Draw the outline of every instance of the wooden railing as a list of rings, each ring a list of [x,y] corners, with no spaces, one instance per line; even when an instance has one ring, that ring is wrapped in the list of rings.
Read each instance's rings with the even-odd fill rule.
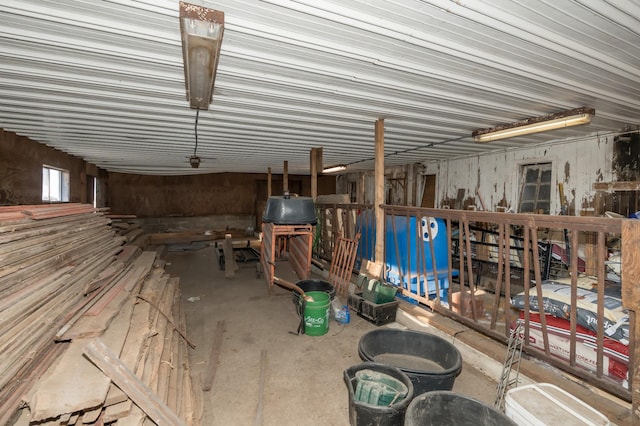
[[[620,299],[626,308],[634,307],[622,290],[619,261],[625,244],[622,238],[623,223],[634,219],[517,214],[389,206],[385,206],[383,279],[399,287],[399,293],[408,300],[425,305],[499,341],[506,342],[510,328],[518,319],[524,323],[525,351],[637,406],[633,384],[639,381],[633,374],[636,365],[635,310],[618,307],[614,314],[628,313],[628,321],[605,320],[614,308],[610,305]],[[333,240],[339,235],[361,234],[357,265],[364,259],[375,260],[375,223],[372,206],[347,204],[317,205],[319,222],[331,224],[317,238],[314,254],[330,259]],[[544,290],[553,282],[566,286],[564,310],[551,306]],[[584,294],[594,299],[593,315],[584,318]],[[568,347],[560,349],[554,339],[558,332],[570,341]],[[612,362],[611,352],[626,352],[628,359]],[[594,353],[591,366],[584,356],[585,345]],[[512,300],[520,301],[520,309],[512,308]],[[619,376],[626,370],[630,373],[628,378]],[[617,291],[620,298],[611,297]]]

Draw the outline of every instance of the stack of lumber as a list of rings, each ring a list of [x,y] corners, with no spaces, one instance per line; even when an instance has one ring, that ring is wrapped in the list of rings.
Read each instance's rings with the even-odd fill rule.
[[[0,207],[0,372],[0,424],[92,424],[99,425],[116,422],[126,424],[166,424],[197,424],[201,412],[190,374],[184,314],[180,308],[179,281],[166,274],[154,251],[144,252],[137,246],[123,243],[125,239],[114,232],[103,212],[84,205]],[[128,372],[146,392],[141,400],[137,388],[131,388],[132,379],[113,378],[105,368],[91,361],[86,348],[95,346],[97,341],[116,354],[111,361]]]
[[[107,217],[111,219],[111,224],[116,233],[124,238],[127,243],[143,246],[147,243],[141,224],[134,215],[108,215]]]

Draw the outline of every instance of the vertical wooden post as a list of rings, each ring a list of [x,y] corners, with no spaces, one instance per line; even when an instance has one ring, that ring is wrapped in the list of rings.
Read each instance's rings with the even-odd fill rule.
[[[283,194],[288,192],[289,191],[288,180],[288,161],[284,161],[283,168]]]
[[[375,154],[374,183],[375,187],[374,198],[374,208],[376,220],[376,235],[375,258],[375,262],[380,265],[383,261],[384,251],[384,225],[385,219],[383,209],[380,207],[384,202],[384,119],[380,118],[375,122]]]
[[[318,148],[312,148],[310,154],[310,164],[311,186],[311,198],[316,201],[317,197],[317,181],[318,169],[317,167],[318,163],[317,159],[318,155]]]
[[[225,278],[235,278],[235,271],[238,270],[238,266],[235,260],[235,255],[234,255],[232,238],[231,234],[225,234],[225,238],[223,247],[223,251],[225,259]]]
[[[271,196],[272,194],[272,172],[270,167],[268,168],[267,179],[267,198]]]
[[[357,190],[356,203],[363,204],[365,203],[365,188],[366,180],[365,176],[366,176],[364,172],[359,173],[359,181],[357,185]]]
[[[321,147],[317,147],[319,148],[315,148],[316,152],[315,159],[316,170],[318,171],[318,174],[321,174],[324,168],[323,163],[323,148]]]
[[[629,382],[632,399],[632,416],[640,419],[640,343],[640,316],[637,312],[640,308],[640,220],[622,220],[622,239],[622,262],[621,266],[622,270],[622,297],[623,307],[630,310],[630,329],[634,333],[630,336],[629,359]]]
[[[585,253],[584,257],[585,263],[585,273],[590,276],[597,276],[597,265],[607,259],[600,259],[597,257],[596,246],[596,232],[584,232],[584,247]],[[591,209],[582,209],[580,212],[580,216],[595,216],[595,211]]]

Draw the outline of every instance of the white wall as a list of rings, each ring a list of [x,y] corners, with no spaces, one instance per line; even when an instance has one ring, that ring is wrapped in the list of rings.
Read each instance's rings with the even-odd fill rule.
[[[483,208],[476,194],[476,187],[484,202],[487,210],[495,211],[497,206],[503,203],[517,211],[520,165],[541,162],[552,162],[552,175],[551,214],[559,214],[561,206],[559,201],[558,183],[563,182],[565,197],[569,205],[569,211],[579,215],[581,209],[592,207],[595,194],[591,186],[595,182],[609,182],[615,180],[612,169],[613,151],[613,137],[599,137],[595,135],[589,137],[575,140],[560,140],[528,148],[515,149],[434,162],[426,162],[416,165],[385,169],[385,175],[407,174],[410,192],[407,197],[410,205],[420,205],[422,194],[422,175],[436,174],[436,207],[441,208],[449,204],[451,208],[460,188],[465,190],[465,199],[479,209]],[[344,187],[347,181],[364,182],[364,203],[372,203],[374,198],[373,172],[363,172],[343,175],[338,180],[338,191],[345,191]]]
[[[591,185],[595,182],[613,180],[612,171],[613,138],[600,138],[593,136],[587,139],[558,141],[534,147],[473,156],[450,160],[424,163],[424,174],[433,174],[437,175],[436,190],[436,203],[439,208],[447,200],[455,200],[460,188],[465,189],[465,197],[475,197],[475,206],[481,210],[481,204],[476,194],[476,187],[483,199],[487,209],[494,211],[503,199],[508,206],[517,211],[518,193],[520,180],[519,173],[521,165],[539,162],[552,162],[552,181],[551,214],[558,214],[560,210],[558,183],[563,182],[565,197],[577,215],[581,209],[590,207],[595,195]]]

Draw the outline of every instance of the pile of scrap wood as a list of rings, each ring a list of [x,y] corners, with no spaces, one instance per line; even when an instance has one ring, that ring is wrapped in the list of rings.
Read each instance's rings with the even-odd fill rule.
[[[197,424],[201,413],[199,398],[191,381],[185,319],[181,309],[178,279],[167,275],[153,252],[143,252],[140,247],[128,244],[114,232],[103,212],[86,205],[66,204],[62,205],[0,207],[0,377],[0,424],[102,424],[122,421],[126,424]]]

